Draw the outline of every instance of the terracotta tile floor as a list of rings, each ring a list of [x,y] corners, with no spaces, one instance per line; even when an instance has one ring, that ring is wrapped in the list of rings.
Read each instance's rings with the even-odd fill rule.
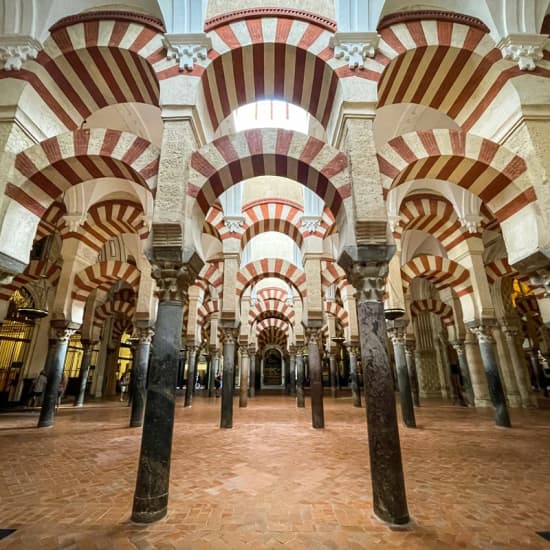
[[[373,518],[364,409],[353,409],[349,398],[325,399],[326,430],[310,429],[310,409],[296,409],[292,398],[280,396],[257,396],[245,410],[235,405],[234,429],[218,430],[219,399],[195,398],[193,409],[184,409],[178,397],[170,489],[170,512],[164,520],[149,526],[134,525],[129,521],[140,441],[141,430],[126,428],[129,410],[118,402],[105,403],[76,410],[69,406],[60,408],[54,429],[36,430],[37,412],[0,414],[0,528],[17,528],[16,532],[0,542],[0,549],[39,549],[62,548],[95,549],[188,549],[288,548],[299,549],[412,548],[427,549],[474,548],[550,549],[550,544],[534,532],[550,530],[550,410],[512,411],[513,429],[496,429],[490,411],[475,411],[438,403],[425,404],[417,413],[418,430],[400,428],[409,506],[415,525],[406,530],[393,531]]]

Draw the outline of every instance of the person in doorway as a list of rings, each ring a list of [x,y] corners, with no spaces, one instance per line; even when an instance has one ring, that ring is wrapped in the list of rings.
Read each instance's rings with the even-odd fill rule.
[[[47,377],[44,369],[39,374],[34,380],[32,384],[31,391],[31,397],[29,405],[32,407],[41,405],[42,395],[46,388],[47,381]]]
[[[66,390],[67,378],[66,380],[65,374],[63,374],[57,390],[57,394],[56,409],[61,404],[64,394]]]
[[[129,377],[129,372],[130,371],[126,370],[120,379],[120,387],[121,391],[120,400],[122,402],[126,399],[127,391],[128,393]]]
[[[215,378],[214,382],[215,388],[215,395],[218,399],[220,396],[220,390],[222,383],[222,378],[220,374],[218,373]]]

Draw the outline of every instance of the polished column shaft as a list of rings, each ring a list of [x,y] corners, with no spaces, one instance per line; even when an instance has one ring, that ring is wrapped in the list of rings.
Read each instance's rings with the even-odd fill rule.
[[[304,387],[304,362],[303,353],[302,349],[298,349],[296,353],[296,378],[297,376],[296,385],[296,402],[298,408],[305,408]]]
[[[321,362],[319,346],[320,328],[314,327],[308,327],[306,330],[308,341],[309,367],[310,377],[310,387],[312,414],[312,427],[319,429],[324,428],[323,388],[322,383]]]
[[[79,388],[74,402],[74,406],[82,407],[84,403],[89,371],[94,342],[87,340],[81,340],[83,351],[80,368],[79,377]]]
[[[352,401],[353,407],[361,407],[361,396],[360,389],[358,381],[357,362],[357,355],[359,351],[356,346],[349,347],[350,374],[351,376]]]
[[[451,343],[457,354],[460,372],[462,378],[464,391],[466,399],[469,405],[475,406],[475,399],[472,382],[471,381],[470,372],[465,350],[464,343],[461,341]]]
[[[196,367],[198,362],[199,352],[199,348],[195,346],[188,347],[189,351],[189,355],[187,376],[186,389],[184,403],[184,407],[192,407],[193,393],[195,384],[196,374]]]
[[[411,387],[406,360],[405,349],[405,337],[401,329],[394,329],[392,332],[392,340],[395,358],[398,383],[403,421],[407,427],[412,428],[416,427],[415,417]]]
[[[405,353],[407,369],[408,370],[414,406],[419,407],[420,403],[419,395],[420,393],[419,388],[419,384],[416,366],[415,356],[414,351],[414,341],[406,340],[405,345]]]
[[[151,341],[154,334],[152,328],[137,328],[139,340],[137,344],[133,366],[133,381],[134,385],[132,399],[130,421],[130,427],[141,427],[143,423],[143,417],[145,409],[147,373],[148,369]]]
[[[523,407],[530,407],[534,404],[527,370],[522,363],[518,350],[517,341],[517,336],[519,333],[519,327],[505,326],[503,330],[505,337],[505,341],[508,348],[517,385]]]
[[[232,428],[233,412],[233,394],[234,384],[235,362],[235,350],[236,342],[235,340],[238,336],[238,330],[234,329],[224,329],[223,359],[222,393],[221,406],[221,413],[220,428]]]
[[[248,403],[248,393],[250,370],[250,359],[248,354],[248,350],[243,346],[241,349],[241,357],[240,380],[239,403],[239,408],[246,408]]]
[[[291,396],[296,396],[296,361],[295,348],[290,353],[290,388],[289,386]]]
[[[256,352],[254,348],[250,348],[249,351],[250,364],[249,387],[249,398],[255,398],[256,380],[256,367],[257,359]]]
[[[329,356],[329,371],[330,377],[331,395],[332,399],[337,397],[336,369],[336,358],[334,353],[330,351]]]

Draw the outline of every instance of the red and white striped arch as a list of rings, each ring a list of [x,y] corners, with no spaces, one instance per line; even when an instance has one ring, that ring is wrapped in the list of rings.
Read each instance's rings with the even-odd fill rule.
[[[347,328],[349,324],[349,315],[347,311],[341,305],[334,301],[330,300],[324,300],[325,309],[325,313],[333,315],[339,320],[343,328]]]
[[[286,301],[288,298],[287,291],[280,288],[274,287],[267,287],[269,288],[264,288],[258,291],[257,296],[258,300],[266,301],[273,300]]]
[[[125,333],[131,334],[133,331],[133,322],[129,319],[122,318],[118,318],[113,322],[112,329],[112,339],[117,342],[123,335]]]
[[[485,265],[485,268],[489,284],[492,284],[498,279],[511,276],[516,277],[518,276],[518,272],[513,268],[509,264],[507,258],[502,258]]]
[[[349,72],[345,60],[335,58],[328,44],[333,32],[320,25],[275,13],[276,9],[266,8],[275,15],[271,17],[248,17],[242,20],[219,25],[208,34],[212,40],[213,50],[209,56],[211,61],[205,69],[199,68],[196,74],[201,74],[202,92],[211,122],[214,130],[236,107],[263,99],[281,99],[300,106],[307,111],[326,127],[330,118],[339,87],[339,72],[347,76]]]
[[[431,299],[427,299],[423,300],[416,300],[412,302],[410,306],[411,314],[414,317],[425,312],[433,313],[441,318],[444,325],[448,326],[453,324],[453,311],[451,307],[439,300]]]
[[[95,289],[108,290],[115,281],[124,281],[137,293],[139,286],[140,276],[140,272],[135,265],[130,264],[116,260],[109,260],[107,261],[99,262],[82,270],[75,276],[72,294],[73,301],[85,302],[89,294]]]
[[[246,288],[251,285],[265,278],[273,277],[282,279],[288,284],[294,286],[302,299],[307,295],[307,285],[305,272],[293,264],[283,259],[266,258],[252,262],[242,266],[237,276],[235,289],[236,295],[240,298]]]
[[[209,261],[204,264],[195,282],[196,285],[203,289],[205,293],[208,291],[208,287],[211,286],[217,291],[219,297],[221,297],[223,293],[223,281],[224,277],[223,270],[223,262],[219,261]]]
[[[210,300],[205,303],[201,304],[197,311],[197,321],[200,326],[204,325],[207,319],[214,313],[219,313],[219,300]]]
[[[6,184],[5,194],[36,216],[42,217],[53,202],[71,187],[85,181],[106,177],[127,179],[150,190],[155,188],[159,162],[159,150],[148,141],[140,137],[117,130],[101,129],[83,129],[50,138],[21,152],[16,156],[13,181]]]
[[[249,309],[248,322],[250,326],[258,319],[266,316],[267,315],[275,317],[284,318],[288,323],[293,323],[295,315],[295,312],[293,307],[284,301],[274,299],[268,300],[258,301],[255,306],[254,306]]]
[[[144,219],[141,205],[130,201],[118,200],[116,201],[107,201],[95,204],[89,211],[85,223],[75,232],[70,232],[66,226],[61,229],[61,233],[64,238],[75,238],[83,242],[98,253],[105,243],[115,236],[126,233],[133,233],[143,240],[149,235],[149,229]]]
[[[60,228],[63,223],[63,219],[62,216],[66,214],[66,209],[65,204],[61,201],[56,201],[49,207],[42,217],[38,225],[35,237],[35,240],[39,240],[54,233],[59,232]]]
[[[403,232],[409,230],[415,230],[427,232],[439,240],[447,252],[471,236],[464,231],[452,204],[441,197],[435,196],[421,196],[413,195],[402,202],[399,213],[400,223],[393,234],[395,238],[400,238]]]
[[[46,279],[51,287],[56,287],[58,282],[61,270],[61,266],[45,260],[31,260],[22,273],[15,276],[11,283],[0,286],[0,300],[8,301],[16,290],[27,284],[40,279]]]
[[[14,78],[27,81],[37,93],[32,97],[42,101],[65,128],[74,130],[95,111],[112,104],[134,102],[159,105],[160,88],[156,72],[161,72],[174,63],[167,62],[162,41],[164,29],[161,22],[150,17],[118,12],[88,12],[65,18],[52,27],[51,32],[36,60],[28,60],[23,70],[15,72],[0,72],[0,78]]]
[[[266,128],[249,130],[217,139],[193,153],[190,165],[190,176],[187,190],[187,194],[194,199],[203,217],[207,214],[210,207],[222,193],[236,183],[255,176],[272,175],[286,177],[301,183],[319,195],[340,224],[345,223],[346,219],[344,212],[347,202],[351,201],[351,184],[347,156],[319,139],[296,132],[282,129]]]
[[[438,256],[423,255],[412,259],[401,267],[401,271],[404,293],[406,293],[410,284],[414,278],[419,277],[426,278],[434,284],[437,290],[441,290],[450,287],[454,290],[459,298],[467,295],[473,292],[469,271],[454,261]]]
[[[282,348],[286,348],[287,341],[288,335],[284,330],[278,327],[273,326],[269,326],[264,328],[257,333],[257,339],[258,345],[260,349],[269,346],[277,346]]]
[[[113,300],[96,307],[93,325],[96,328],[102,328],[107,319],[112,316],[128,320],[132,319],[135,313],[135,304],[121,300]]]
[[[334,285],[342,292],[346,290],[349,284],[344,271],[333,259],[323,259],[321,262],[321,279],[322,291],[324,292],[329,286]]]
[[[437,129],[409,133],[392,139],[379,151],[378,156],[382,184],[386,191],[406,182],[428,178],[447,181],[470,191],[484,201],[497,219],[501,222],[519,211],[525,206],[537,199],[527,173],[527,165],[524,159],[504,147],[484,138],[457,130]]]
[[[444,112],[465,130],[470,130],[502,91],[510,78],[522,74],[517,65],[503,60],[502,55],[487,30],[457,21],[430,19],[426,12],[420,12],[418,20],[394,24],[381,30],[378,52],[374,60],[378,65],[377,69],[381,74],[378,85],[378,107],[399,103],[411,103],[422,104]]]

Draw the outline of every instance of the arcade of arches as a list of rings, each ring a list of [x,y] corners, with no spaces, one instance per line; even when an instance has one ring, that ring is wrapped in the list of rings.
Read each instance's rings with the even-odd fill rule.
[[[38,428],[54,426],[58,388],[65,381],[64,405],[106,402],[120,391],[120,380],[128,371],[131,399],[129,426],[143,428],[132,519],[139,523],[155,522],[167,513],[175,398],[185,389],[185,407],[204,397],[219,405],[219,428],[233,428],[233,401],[244,409],[270,391],[295,396],[297,407],[310,408],[312,428],[324,429],[326,400],[349,398],[350,408],[365,405],[374,514],[391,525],[409,522],[400,446],[397,408],[405,430],[416,428],[417,407],[434,399],[492,413],[497,426],[509,429],[519,408],[545,408],[550,382],[550,45],[550,1],[304,0],[298,10],[285,1],[223,1],[131,0],[111,5],[91,0],[0,0],[0,161],[2,192],[0,200],[0,398],[3,409],[28,406],[38,374],[44,368],[48,380],[40,397]]]

